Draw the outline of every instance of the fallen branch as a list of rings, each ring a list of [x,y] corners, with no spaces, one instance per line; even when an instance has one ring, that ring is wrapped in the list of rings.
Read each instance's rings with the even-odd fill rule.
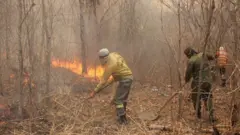
[[[170,132],[173,131],[173,126],[168,126],[160,125],[152,124],[147,127],[151,130],[157,130],[166,131]],[[205,128],[206,129],[202,129],[198,132],[205,133],[212,133],[215,131],[213,129],[209,129]],[[189,130],[185,130],[185,131],[190,133],[191,132],[194,130],[190,128]],[[222,126],[224,125],[219,125],[221,126],[215,126],[218,128],[224,127]],[[225,125],[223,126],[225,127]]]
[[[159,110],[157,113],[158,115],[166,106],[174,97],[180,93],[181,92],[177,92],[173,94],[164,104]]]
[[[140,113],[139,116],[139,118],[140,116],[142,120],[151,120],[151,121],[159,119],[160,113],[167,105],[174,97],[180,93],[181,92],[177,92],[173,94],[164,104],[157,112],[145,111]]]
[[[128,116],[131,120],[132,122],[133,120],[134,124],[136,124],[143,133],[146,133],[147,131],[144,127],[140,126],[142,125],[138,123],[130,116]]]
[[[168,131],[173,131],[172,127],[168,126],[159,125],[151,124],[151,126],[150,124],[148,128],[151,130],[155,130]]]
[[[237,88],[227,93],[227,95],[229,95],[236,92],[240,90],[240,87],[237,87]]]

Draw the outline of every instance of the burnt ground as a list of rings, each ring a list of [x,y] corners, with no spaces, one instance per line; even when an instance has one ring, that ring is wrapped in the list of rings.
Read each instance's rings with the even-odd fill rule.
[[[91,79],[87,79],[74,74],[62,69],[58,69],[53,75],[55,78],[52,83],[56,85],[58,89],[62,87],[61,92],[56,92],[51,98],[51,105],[47,106],[42,115],[31,119],[27,119],[21,122],[9,122],[0,133],[3,134],[29,134],[30,132],[33,134],[76,135],[111,135],[115,134],[126,135],[177,135],[177,134],[182,135],[210,135],[211,128],[211,124],[208,123],[207,112],[203,113],[203,121],[195,120],[195,116],[191,102],[187,101],[187,96],[190,91],[188,87],[185,88],[184,93],[184,104],[182,117],[178,122],[176,118],[178,111],[178,99],[177,97],[172,100],[160,114],[159,120],[153,121],[145,121],[140,119],[138,115],[141,112],[147,110],[158,110],[165,102],[177,89],[173,90],[167,88],[158,88],[158,90],[153,90],[151,85],[142,85],[135,81],[129,96],[129,101],[127,109],[127,116],[129,120],[129,125],[125,126],[118,125],[116,121],[115,107],[109,104],[112,89],[108,88],[97,94],[95,98],[87,100],[86,98],[89,94],[89,90],[94,88],[97,83]],[[213,95],[214,93],[214,103],[215,113],[218,120],[217,125],[222,133],[226,132],[228,129],[230,115],[229,106],[231,96],[226,93],[230,90],[224,89],[218,89],[214,88]],[[153,124],[167,127],[164,129],[158,130],[150,130],[148,126]]]

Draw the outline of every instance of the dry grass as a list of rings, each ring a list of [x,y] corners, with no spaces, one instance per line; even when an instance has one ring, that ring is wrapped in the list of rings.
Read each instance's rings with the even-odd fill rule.
[[[144,121],[138,118],[138,113],[147,110],[158,110],[170,96],[165,95],[171,95],[170,91],[164,88],[158,91],[152,91],[150,86],[138,86],[134,83],[134,87],[131,91],[127,110],[128,118],[130,122],[128,126],[120,126],[116,121],[115,107],[109,104],[109,97],[111,92],[109,90],[105,90],[98,94],[94,99],[86,100],[87,94],[89,93],[67,93],[57,94],[51,97],[51,106],[40,107],[47,109],[42,110],[41,117],[25,120],[21,122],[12,122],[5,126],[5,131],[1,134],[25,135],[29,134],[34,135],[48,134],[55,135],[123,135],[155,135],[159,134],[164,135],[172,134],[176,135],[185,134],[183,135],[210,134],[196,131],[200,131],[200,123],[202,123],[202,129],[211,129],[211,126],[205,121],[197,123],[194,119],[194,115],[191,103],[185,102],[183,117],[180,121],[176,121],[177,103],[177,99],[174,99],[171,104],[164,109],[160,116],[160,119],[156,121]],[[215,91],[216,98],[216,112],[220,121],[219,125],[228,125],[226,116],[227,114],[226,109],[223,110],[227,103],[221,97],[224,91],[218,90],[220,91]],[[171,129],[171,131],[165,130],[151,130],[147,127],[154,124],[164,126]],[[225,127],[220,130],[227,130]]]

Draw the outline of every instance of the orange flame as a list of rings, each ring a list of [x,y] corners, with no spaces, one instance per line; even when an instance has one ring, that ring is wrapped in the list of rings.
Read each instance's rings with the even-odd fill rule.
[[[56,60],[52,60],[52,66],[56,68],[58,67],[65,68],[79,75],[82,75],[82,63],[75,60],[74,61],[70,61]],[[102,75],[104,71],[104,68],[100,66],[95,67],[97,68],[93,67],[87,67],[87,74],[83,76],[86,77],[94,78],[95,77],[99,79]]]

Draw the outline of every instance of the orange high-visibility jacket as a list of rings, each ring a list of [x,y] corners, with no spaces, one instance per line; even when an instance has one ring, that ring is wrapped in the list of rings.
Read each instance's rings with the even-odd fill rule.
[[[217,57],[217,60],[218,66],[226,66],[228,58],[227,57],[227,52],[224,50],[221,50],[217,51],[217,55],[216,53]]]

